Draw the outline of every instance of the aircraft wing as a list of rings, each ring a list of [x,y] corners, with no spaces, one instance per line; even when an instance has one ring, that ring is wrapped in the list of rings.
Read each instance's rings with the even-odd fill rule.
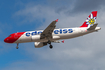
[[[48,39],[52,38],[52,33],[56,26],[56,24],[55,26],[56,22],[58,22],[58,19],[54,21],[41,33],[41,38],[39,39],[43,39],[48,38]]]

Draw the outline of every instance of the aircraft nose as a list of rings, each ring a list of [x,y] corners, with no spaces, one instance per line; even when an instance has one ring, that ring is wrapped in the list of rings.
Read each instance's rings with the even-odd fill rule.
[[[8,43],[9,39],[7,37],[6,39],[5,37],[4,42]]]

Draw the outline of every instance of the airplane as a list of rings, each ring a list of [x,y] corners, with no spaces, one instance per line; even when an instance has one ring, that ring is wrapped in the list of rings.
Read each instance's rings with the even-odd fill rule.
[[[64,40],[62,41],[58,41],[62,39],[69,39],[81,36],[94,32],[96,32],[101,29],[101,27],[97,27],[98,23],[96,23],[97,13],[97,11],[92,11],[91,13],[85,21],[80,27],[70,28],[63,28],[55,29],[56,25],[56,22],[58,22],[58,19],[54,21],[52,21],[52,23],[44,30],[29,31],[25,32],[19,32],[11,34],[6,38],[5,37],[4,42],[9,43],[16,43],[17,45],[16,49],[20,48],[18,47],[19,43],[34,42],[35,42],[34,44],[35,48],[39,48],[47,45],[48,44],[49,44],[49,48],[52,49],[53,47],[51,43],[53,42],[58,43],[59,43],[63,42],[64,44]]]

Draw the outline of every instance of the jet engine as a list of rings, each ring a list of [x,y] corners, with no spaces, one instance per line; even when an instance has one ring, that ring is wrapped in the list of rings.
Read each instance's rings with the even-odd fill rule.
[[[44,46],[48,44],[45,42],[35,42],[34,44],[35,48],[39,48]]]

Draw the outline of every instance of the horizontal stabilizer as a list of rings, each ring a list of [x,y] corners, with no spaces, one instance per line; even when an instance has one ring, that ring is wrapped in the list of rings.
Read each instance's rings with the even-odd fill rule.
[[[98,23],[97,23],[93,25],[89,28],[86,30],[93,30],[97,27]]]
[[[57,41],[53,41],[51,42],[58,43],[64,43],[64,39],[63,41],[61,41],[55,40]]]

